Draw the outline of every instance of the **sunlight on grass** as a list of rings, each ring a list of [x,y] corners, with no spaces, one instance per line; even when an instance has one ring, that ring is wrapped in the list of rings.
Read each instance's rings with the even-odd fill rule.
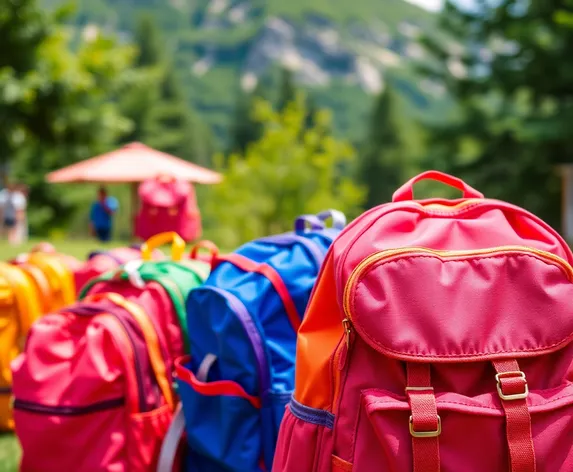
[[[20,450],[18,442],[15,436],[11,434],[0,435],[0,472],[17,472],[20,456]]]

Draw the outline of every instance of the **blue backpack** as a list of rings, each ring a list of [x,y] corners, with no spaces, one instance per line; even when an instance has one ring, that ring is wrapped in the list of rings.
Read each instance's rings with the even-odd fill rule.
[[[243,472],[270,471],[280,424],[287,404],[293,391],[297,332],[327,250],[346,223],[344,215],[338,211],[331,210],[315,215],[307,215],[296,219],[294,232],[259,239],[244,245],[230,255],[213,257],[213,271],[204,284],[191,292],[186,303],[191,355],[176,361],[176,376],[183,409],[188,448],[186,471],[191,472]],[[165,462],[174,452],[177,437],[183,428],[183,418],[179,416],[176,434],[170,430],[161,455],[158,471],[172,472]],[[332,227],[326,229],[325,221],[332,217]]]

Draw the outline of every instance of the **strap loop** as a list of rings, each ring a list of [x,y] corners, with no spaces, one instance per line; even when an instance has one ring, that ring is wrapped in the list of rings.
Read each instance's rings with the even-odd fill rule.
[[[433,387],[431,386],[430,369],[429,364],[421,364],[407,363],[407,386],[405,390],[412,413],[409,420],[409,428],[412,438],[413,460],[413,472],[440,472],[439,436],[441,432],[441,419],[437,413],[436,401]]]
[[[506,432],[510,458],[511,472],[536,472],[536,462],[531,429],[531,419],[526,400],[529,392],[525,375],[519,368],[517,360],[502,360],[492,362],[497,373],[496,377],[497,389],[506,417]]]

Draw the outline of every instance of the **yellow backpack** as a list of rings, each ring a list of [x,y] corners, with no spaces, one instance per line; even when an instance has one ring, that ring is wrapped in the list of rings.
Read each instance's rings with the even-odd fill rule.
[[[46,302],[49,308],[44,312],[51,312],[74,303],[76,296],[75,283],[73,274],[62,258],[55,254],[40,252],[31,252],[31,253],[18,256],[15,261],[16,264],[25,267],[30,266],[34,266],[40,269],[47,280],[49,287],[49,296]],[[31,275],[32,271],[28,268],[26,271]],[[39,278],[35,277],[37,284]]]
[[[12,379],[10,367],[10,362],[22,351],[26,336],[33,322],[40,317],[41,313],[40,303],[37,290],[30,278],[20,268],[4,262],[0,262],[0,430],[14,430],[11,407],[11,389]]]

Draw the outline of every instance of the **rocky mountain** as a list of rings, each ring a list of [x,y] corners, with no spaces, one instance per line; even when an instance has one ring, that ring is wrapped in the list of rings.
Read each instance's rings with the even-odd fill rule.
[[[444,91],[440,84],[419,80],[412,69],[412,62],[425,59],[417,38],[421,33],[435,28],[434,15],[401,0],[80,0],[76,21],[82,27],[99,27],[116,31],[128,40],[139,13],[147,12],[153,14],[163,31],[196,107],[223,138],[239,92],[253,90],[261,80],[274,80],[273,71],[282,66],[292,70],[298,84],[305,87],[319,105],[327,106],[335,110],[337,128],[352,137],[360,137],[364,114],[368,112],[374,95],[390,80],[405,99],[405,106],[411,113],[432,114],[444,106]],[[44,0],[49,5],[61,0]]]

